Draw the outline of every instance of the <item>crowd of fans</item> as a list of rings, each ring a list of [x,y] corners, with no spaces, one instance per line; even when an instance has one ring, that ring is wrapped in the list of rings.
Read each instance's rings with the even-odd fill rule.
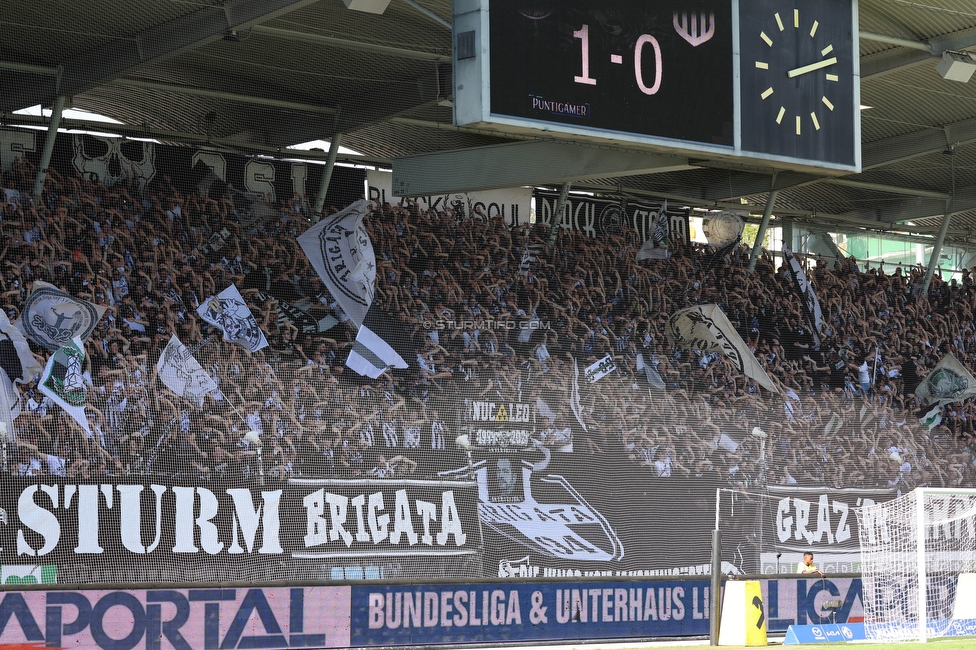
[[[976,356],[976,288],[969,272],[949,284],[936,277],[927,296],[921,293],[922,269],[860,270],[853,261],[807,260],[829,331],[817,347],[786,272],[764,254],[751,274],[745,248],[721,255],[704,246],[673,247],[669,260],[635,261],[641,244],[633,231],[595,238],[564,229],[549,248],[546,225],[507,227],[503,220],[456,214],[449,208],[424,211],[414,202],[380,206],[366,219],[377,260],[376,301],[418,352],[409,369],[366,380],[343,366],[356,333],[344,322],[323,333],[304,333],[275,308],[282,299],[303,307],[316,319],[342,315],[295,240],[310,225],[307,203],[300,197],[276,202],[279,217],[242,232],[232,200],[182,191],[174,180],[160,177],[140,192],[137,184],[110,186],[50,171],[42,197],[30,200],[36,169],[20,158],[2,178],[0,307],[15,321],[35,279],[109,308],[87,342],[91,437],[38,390],[35,381],[20,387],[25,402],[6,456],[10,474],[97,477],[155,475],[204,479],[282,480],[291,476],[370,477],[429,477],[471,462],[454,441],[464,431],[464,407],[472,400],[545,404],[554,415],[536,428],[538,444],[572,448],[579,463],[629,462],[659,476],[699,476],[748,487],[766,484],[899,487],[965,485],[976,479],[972,444],[975,414],[971,400],[948,407],[942,424],[930,431],[919,425],[914,391],[921,378],[949,351],[969,366]],[[773,395],[730,367],[720,356],[673,348],[663,333],[668,316],[680,308],[708,302],[720,305],[782,392]],[[254,354],[225,342],[195,314],[198,304],[233,283],[239,287],[271,344]],[[154,374],[159,353],[175,333],[220,385],[201,410],[167,390]],[[609,354],[618,368],[608,376],[580,387],[581,419],[570,408],[575,363],[582,369]],[[660,375],[665,389],[654,388],[636,367],[638,353]],[[526,321],[536,327],[527,342],[518,338]],[[523,265],[525,247],[540,252]],[[260,449],[245,433],[260,432]]]

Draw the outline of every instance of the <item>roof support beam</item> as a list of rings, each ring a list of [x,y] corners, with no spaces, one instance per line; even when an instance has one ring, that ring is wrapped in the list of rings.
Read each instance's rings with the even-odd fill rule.
[[[389,55],[393,57],[442,63],[451,62],[452,58],[450,54],[440,54],[383,45],[298,31],[265,26],[252,27],[252,33],[278,38],[310,43],[343,49]]]
[[[132,79],[118,79],[110,82],[114,85],[137,88],[174,94],[181,94],[221,100],[304,112],[316,114],[333,115],[337,112],[334,108],[318,105],[250,95],[208,89]]]
[[[944,199],[949,199],[949,194],[945,193],[921,189],[917,189],[860,181],[851,180],[842,178],[830,178],[823,181],[824,183],[858,189],[862,189],[886,193]]]
[[[944,151],[951,145],[960,145],[976,142],[976,117],[947,125],[942,129],[931,128],[873,142],[862,144],[862,172],[870,169],[905,161],[921,156]]]
[[[656,155],[548,141],[527,141],[515,143],[412,156],[393,159],[393,191],[400,196],[420,196],[465,191],[495,189],[531,185],[560,184],[580,180],[667,172],[690,169],[687,159],[668,155]]]
[[[941,56],[945,50],[958,51],[976,47],[976,30],[966,30],[947,38],[935,39],[928,42],[917,42],[861,32],[861,38],[889,43],[912,50],[907,52],[902,49],[894,49],[861,58],[860,67],[862,81],[874,77],[880,76]]]
[[[38,86],[17,87],[0,96],[0,109],[11,111],[38,104],[49,105],[56,95],[76,95],[152,61],[171,56],[188,49],[199,47],[222,38],[229,31],[248,27],[315,3],[318,0],[229,0],[221,6],[206,7],[190,14],[153,27],[137,35],[119,38],[100,44],[98,48],[72,57],[64,63],[60,83],[52,80]]]
[[[871,210],[860,211],[846,216],[863,219],[875,219],[890,223],[900,223],[933,217],[952,216],[976,210],[976,184],[957,189],[947,212],[946,199],[920,197],[896,202]]]

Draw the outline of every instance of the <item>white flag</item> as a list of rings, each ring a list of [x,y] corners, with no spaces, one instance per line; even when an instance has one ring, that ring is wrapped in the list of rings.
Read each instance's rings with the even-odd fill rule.
[[[584,370],[584,375],[588,382],[594,383],[617,369],[614,361],[612,355],[608,353],[607,355],[591,365]]]
[[[236,286],[232,285],[216,296],[212,296],[203,302],[197,310],[198,314],[208,323],[222,330],[224,340],[240,345],[252,353],[266,347],[268,343],[263,332],[255,319]]]
[[[199,409],[203,408],[205,395],[217,389],[218,385],[200,365],[187,348],[174,333],[163,351],[156,366],[158,376],[164,385],[176,394],[192,402]]]
[[[54,351],[70,344],[72,339],[76,337],[85,342],[102,317],[107,308],[75,297],[48,283],[39,280],[33,282],[33,290],[24,303],[21,316],[15,324],[25,335],[47,349]]]
[[[581,403],[579,391],[579,371],[577,362],[574,358],[574,375],[571,390],[570,403],[571,409],[584,431],[588,431],[583,419],[583,409]]]
[[[13,383],[29,383],[35,375],[41,373],[43,368],[30,351],[28,343],[23,333],[8,321],[7,314],[0,309],[0,422],[8,435],[13,436],[13,421],[21,413],[20,396]],[[0,434],[0,440],[4,435]]]
[[[644,243],[636,256],[637,261],[652,259],[667,259],[670,255],[668,248],[669,222],[667,212],[667,201],[662,206],[652,231],[651,235]]]
[[[747,345],[736,331],[722,310],[715,303],[683,309],[670,316],[667,326],[667,333],[673,344],[686,349],[696,349],[705,352],[720,352],[726,356],[738,370],[754,380],[766,389],[776,393],[780,391],[763,369]]]
[[[83,429],[89,437],[93,437],[85,412],[87,400],[87,391],[83,374],[85,354],[83,344],[79,337],[75,337],[65,346],[58,349],[51,356],[41,376],[38,388],[71,416]]]
[[[364,217],[376,204],[360,199],[340,212],[323,220],[298,237],[298,241],[313,267],[343,311],[358,326],[362,325],[373,297],[376,269],[375,256],[371,242],[362,223]]]
[[[947,354],[924,379],[917,387],[915,393],[922,405],[936,404],[942,406],[949,403],[961,401],[976,394],[976,378],[951,354]]]
[[[549,419],[551,425],[555,424],[556,415],[548,405],[541,397],[537,397],[536,404],[539,415],[548,419]]]

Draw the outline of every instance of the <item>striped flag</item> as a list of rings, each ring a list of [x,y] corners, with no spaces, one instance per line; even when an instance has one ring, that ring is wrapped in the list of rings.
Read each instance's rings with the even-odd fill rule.
[[[385,314],[377,308],[372,308],[367,312],[346,362],[346,366],[360,374],[374,379],[390,368],[405,369],[410,366],[405,359],[417,354],[412,349],[412,345],[402,331],[397,332],[392,316]],[[399,351],[388,341],[396,342]]]
[[[546,247],[545,243],[531,243],[524,246],[519,267],[519,274],[526,277],[533,264],[538,261],[541,254],[545,251]]]

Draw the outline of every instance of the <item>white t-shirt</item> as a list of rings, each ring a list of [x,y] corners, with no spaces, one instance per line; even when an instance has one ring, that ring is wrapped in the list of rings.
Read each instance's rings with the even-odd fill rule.
[[[45,454],[45,458],[48,468],[49,474],[53,476],[67,476],[66,467],[66,459],[50,454]]]

